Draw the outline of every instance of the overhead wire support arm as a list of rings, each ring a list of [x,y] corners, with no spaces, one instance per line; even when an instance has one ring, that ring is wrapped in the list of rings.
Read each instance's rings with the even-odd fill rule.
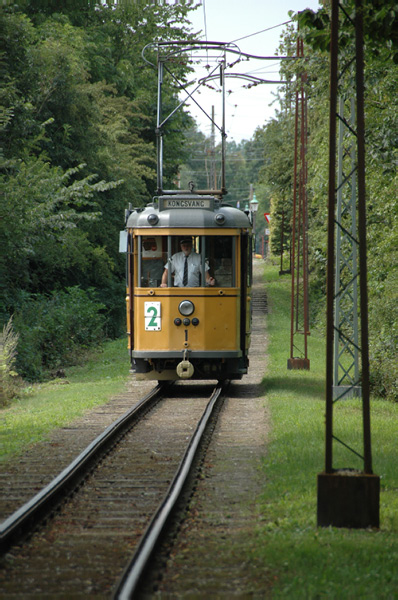
[[[289,82],[283,80],[271,80],[259,78],[246,73],[229,73],[224,75],[228,79],[242,79],[251,82],[253,86],[260,84],[285,84]],[[207,80],[214,80],[218,76],[212,75],[207,78]],[[251,87],[250,85],[246,87]]]
[[[152,42],[146,45],[142,51],[142,56],[145,62],[153,67],[157,66],[147,58],[146,55],[151,49],[156,50],[159,57],[159,48],[174,47],[178,48],[172,52],[165,53],[165,55],[160,59],[164,62],[169,61],[173,57],[187,52],[191,52],[199,49],[210,50],[226,51],[241,55],[242,54],[237,45],[233,43],[194,40],[190,42],[185,40],[176,40],[178,41]]]

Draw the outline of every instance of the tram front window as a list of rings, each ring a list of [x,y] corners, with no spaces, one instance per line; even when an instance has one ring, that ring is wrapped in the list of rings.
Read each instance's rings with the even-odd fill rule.
[[[171,255],[164,266],[164,270],[162,278],[161,287],[168,287],[172,285],[176,287],[199,287],[204,285],[211,286],[215,286],[215,280],[210,271],[209,265],[205,258],[205,254],[200,252],[200,245],[203,249],[203,238],[190,235],[183,235],[178,237],[173,236],[170,240]]]
[[[207,286],[230,287],[235,285],[235,263],[234,259],[235,245],[235,238],[231,236],[206,236],[182,235],[175,236],[149,236],[140,238],[139,249],[140,258],[138,275],[141,287],[203,287]]]

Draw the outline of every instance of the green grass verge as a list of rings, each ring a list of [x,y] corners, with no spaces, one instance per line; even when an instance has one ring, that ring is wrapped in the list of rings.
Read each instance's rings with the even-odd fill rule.
[[[63,427],[92,407],[106,403],[113,396],[120,392],[126,384],[129,368],[129,362],[125,339],[121,339],[105,343],[100,352],[95,354],[82,366],[67,369],[66,379],[58,379],[45,383],[24,388],[17,399],[13,400],[11,405],[0,411],[0,460],[3,461],[22,452],[31,445],[46,438],[50,431],[57,427]]]
[[[324,471],[325,355],[325,340],[319,332],[312,331],[309,340],[310,371],[287,371],[290,343],[290,276],[279,277],[275,266],[267,265],[265,269],[266,286],[270,311],[267,321],[269,365],[263,382],[272,425],[269,445],[263,467],[265,485],[259,504],[261,518],[258,536],[258,556],[269,574],[273,598],[309,599],[314,598],[377,598],[398,599],[398,474],[397,451],[398,405],[375,398],[371,402],[372,447],[374,472],[381,477],[380,514],[380,531],[327,528],[316,528],[317,497],[317,473]],[[334,414],[335,434],[362,453],[362,434],[361,401],[351,399],[336,406]],[[362,461],[343,448],[334,447],[334,466],[363,469]]]

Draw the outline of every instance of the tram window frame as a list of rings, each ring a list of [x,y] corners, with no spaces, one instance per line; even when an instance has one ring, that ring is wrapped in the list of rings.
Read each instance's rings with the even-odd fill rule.
[[[139,287],[149,288],[160,287],[161,279],[163,273],[165,260],[167,253],[165,250],[165,236],[144,234],[137,236],[138,244],[138,257],[137,282]],[[145,266],[147,269],[145,272]]]
[[[247,283],[248,287],[252,287],[253,277],[253,258],[254,254],[253,247],[253,235],[249,235],[248,242],[248,271],[247,269],[248,278]]]
[[[131,233],[128,231],[127,236],[126,252],[125,275],[126,287],[129,287],[133,280],[132,279],[131,274],[133,271],[133,259],[134,239]]]
[[[207,260],[210,267],[211,274],[215,279],[215,287],[236,287],[236,253],[237,235],[225,235],[209,236],[202,236],[206,238],[206,247]]]

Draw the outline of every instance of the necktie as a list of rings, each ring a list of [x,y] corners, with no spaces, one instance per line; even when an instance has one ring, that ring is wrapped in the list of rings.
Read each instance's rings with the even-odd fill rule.
[[[188,258],[186,255],[185,260],[184,266],[183,281],[183,286],[187,286],[188,280],[188,261],[187,263]]]

